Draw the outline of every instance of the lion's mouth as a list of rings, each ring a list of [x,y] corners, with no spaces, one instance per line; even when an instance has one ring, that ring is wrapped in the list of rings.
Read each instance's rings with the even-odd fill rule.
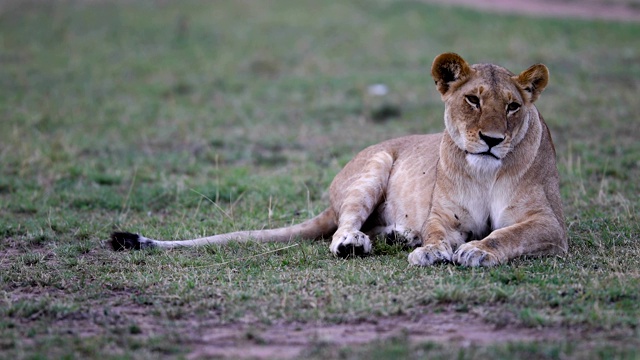
[[[479,156],[488,156],[493,158],[497,160],[500,160],[500,158],[494,154],[489,151],[482,152],[476,153],[471,153],[467,151],[464,152],[467,154],[469,154]]]

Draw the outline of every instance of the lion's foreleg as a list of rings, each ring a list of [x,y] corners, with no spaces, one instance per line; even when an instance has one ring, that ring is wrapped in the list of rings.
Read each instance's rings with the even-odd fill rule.
[[[524,255],[560,254],[567,251],[567,241],[564,237],[562,228],[554,216],[537,215],[525,221],[499,229],[495,230],[482,240],[472,241],[461,245],[456,251],[452,260],[456,263],[467,266],[492,266],[504,263],[511,259]]]
[[[452,261],[453,251],[463,242],[462,233],[454,228],[460,225],[458,221],[447,216],[438,214],[438,212],[434,210],[426,224],[423,230],[423,236],[424,240],[422,245],[409,254],[408,259],[412,265],[425,266],[432,265],[436,263]]]
[[[383,151],[373,155],[364,166],[357,179],[350,184],[339,209],[338,216],[338,228],[333,236],[330,249],[335,256],[345,257],[351,255],[361,255],[371,252],[371,242],[368,236],[360,231],[362,226],[366,220],[380,202],[386,189],[394,158],[387,152]]]

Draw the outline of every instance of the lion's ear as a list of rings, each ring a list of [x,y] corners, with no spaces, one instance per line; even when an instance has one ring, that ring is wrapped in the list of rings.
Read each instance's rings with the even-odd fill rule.
[[[544,90],[548,83],[549,77],[549,72],[546,66],[542,64],[535,64],[517,76],[513,78],[519,85],[530,102],[536,101],[541,92]]]
[[[450,90],[452,85],[456,83],[465,81],[470,75],[472,71],[468,63],[460,56],[454,53],[446,53],[439,55],[434,59],[431,70],[432,77],[434,78],[436,86],[439,92],[444,95]]]

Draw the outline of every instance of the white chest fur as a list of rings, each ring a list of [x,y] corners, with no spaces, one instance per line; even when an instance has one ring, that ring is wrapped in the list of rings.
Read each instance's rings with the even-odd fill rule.
[[[458,188],[457,201],[460,208],[459,211],[465,217],[461,219],[461,231],[470,232],[474,238],[478,239],[488,235],[491,231],[511,225],[512,221],[507,210],[513,201],[514,187],[511,181],[507,181],[495,180],[495,174],[486,173],[481,175],[484,179],[479,179],[463,187]]]

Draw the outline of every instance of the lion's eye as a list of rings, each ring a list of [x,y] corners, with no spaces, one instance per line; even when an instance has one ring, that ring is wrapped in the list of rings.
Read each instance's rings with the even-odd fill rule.
[[[479,108],[480,104],[480,101],[478,97],[473,95],[466,95],[465,98],[468,103],[476,108]]]
[[[519,109],[521,105],[515,102],[512,102],[507,105],[507,111],[510,112],[514,112]]]

